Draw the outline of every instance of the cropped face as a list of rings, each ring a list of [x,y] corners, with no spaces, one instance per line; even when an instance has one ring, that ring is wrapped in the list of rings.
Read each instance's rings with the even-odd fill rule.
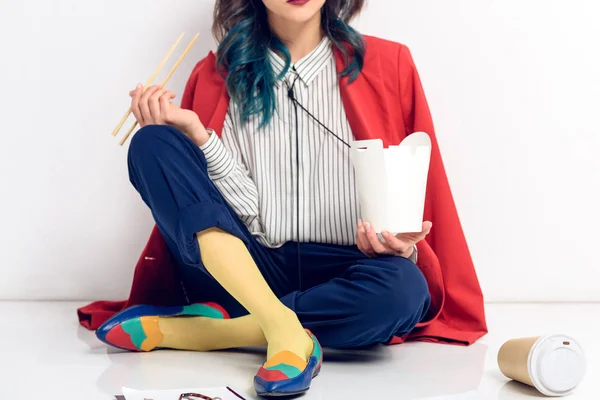
[[[270,13],[279,18],[291,22],[300,23],[307,22],[317,15],[325,4],[326,0],[262,0],[269,13]]]

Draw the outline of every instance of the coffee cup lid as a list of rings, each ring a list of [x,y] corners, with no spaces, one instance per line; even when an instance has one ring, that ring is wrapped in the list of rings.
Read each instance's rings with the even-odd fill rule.
[[[528,367],[530,377],[536,388],[543,394],[549,396],[562,396],[570,394],[581,382],[585,374],[586,368],[586,360],[581,346],[572,338],[566,335],[546,335],[537,340],[529,354]]]

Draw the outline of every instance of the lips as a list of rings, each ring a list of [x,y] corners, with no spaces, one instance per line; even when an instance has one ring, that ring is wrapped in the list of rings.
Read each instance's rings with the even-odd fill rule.
[[[297,6],[301,6],[309,2],[311,0],[288,0],[288,4],[294,5]]]

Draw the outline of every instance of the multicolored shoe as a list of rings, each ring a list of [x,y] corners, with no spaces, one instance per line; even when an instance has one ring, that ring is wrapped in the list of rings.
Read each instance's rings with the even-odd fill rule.
[[[163,335],[159,328],[158,322],[160,317],[197,316],[220,319],[229,319],[228,313],[216,303],[201,303],[184,306],[168,307],[161,307],[140,305],[131,307],[117,314],[105,322],[96,332],[98,339],[107,344],[124,350],[149,352],[157,348],[163,340]]]
[[[260,369],[254,379],[254,387],[258,396],[265,397],[294,396],[308,391],[313,378],[319,374],[322,365],[323,357],[322,349],[317,339],[311,332],[307,330],[308,335],[310,336],[313,342],[313,349],[308,362],[305,361],[297,355],[288,351],[284,351],[277,354],[265,363]]]

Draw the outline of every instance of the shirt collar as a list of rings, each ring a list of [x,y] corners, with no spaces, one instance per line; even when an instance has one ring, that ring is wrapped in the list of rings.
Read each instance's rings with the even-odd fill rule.
[[[314,50],[290,66],[290,71],[298,75],[299,79],[307,86],[314,80],[327,64],[329,60],[333,57],[333,50],[329,38],[325,37]],[[285,70],[285,61],[276,53],[273,50],[269,49],[269,56],[273,70],[276,76],[280,75]]]

